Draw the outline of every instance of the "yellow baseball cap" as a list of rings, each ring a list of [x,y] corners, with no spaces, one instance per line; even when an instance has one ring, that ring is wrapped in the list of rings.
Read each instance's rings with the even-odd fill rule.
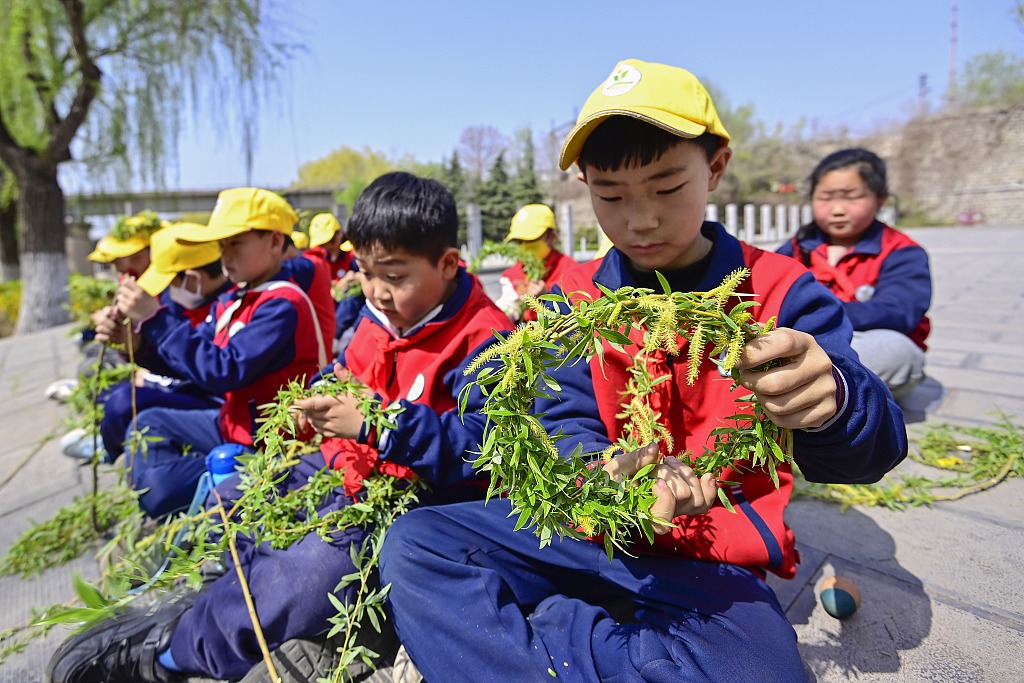
[[[178,240],[184,242],[208,242],[222,240],[252,230],[278,231],[290,236],[298,217],[288,202],[276,193],[263,189],[246,187],[228,189],[220,192],[207,226],[195,224],[188,230],[177,236]]]
[[[341,226],[337,218],[332,213],[319,213],[314,216],[311,221],[309,230],[310,234],[310,246],[317,247],[327,243],[331,241],[336,233],[341,230]]]
[[[512,218],[509,232],[504,241],[508,242],[512,240],[532,241],[542,237],[546,231],[556,228],[554,213],[551,208],[542,204],[529,204],[520,208]]]
[[[149,239],[141,236],[135,236],[120,240],[108,235],[99,240],[94,250],[88,256],[89,260],[101,263],[111,263],[116,259],[131,256],[149,246]]]
[[[291,234],[291,239],[295,247],[299,249],[307,249],[309,246],[309,237],[306,233],[299,231],[293,231]]]
[[[161,230],[153,234],[151,240],[151,264],[138,279],[138,285],[152,296],[157,296],[169,286],[178,273],[182,271],[201,267],[220,260],[221,250],[218,242],[180,242],[177,237],[190,231],[200,230],[205,227],[199,224],[183,222]]]
[[[577,122],[563,143],[559,158],[559,167],[566,171],[577,159],[586,139],[601,122],[610,117],[618,115],[630,116],[645,121],[683,138],[694,138],[705,133],[715,134],[727,143],[731,138],[719,118],[709,93],[694,75],[682,68],[632,59],[619,62],[608,77],[587,99],[578,117]]]

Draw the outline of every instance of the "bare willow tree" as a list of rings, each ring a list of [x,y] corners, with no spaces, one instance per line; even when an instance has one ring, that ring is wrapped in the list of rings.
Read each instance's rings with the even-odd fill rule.
[[[0,158],[16,180],[23,233],[21,260],[23,291],[17,333],[41,329],[66,321],[65,199],[58,177],[58,167],[76,156],[92,169],[115,167],[145,176],[162,178],[162,165],[173,158],[187,101],[193,105],[195,115],[207,116],[222,127],[229,121],[238,122],[242,146],[250,163],[255,133],[255,113],[266,87],[275,80],[292,54],[292,45],[274,33],[279,25],[269,14],[276,9],[271,0],[205,0],[197,3],[178,0],[0,0]]]
[[[471,189],[475,189],[484,178],[485,174],[493,165],[498,155],[507,148],[508,142],[504,135],[496,128],[492,126],[475,126],[466,128],[462,131],[457,149],[461,163],[466,170]]]

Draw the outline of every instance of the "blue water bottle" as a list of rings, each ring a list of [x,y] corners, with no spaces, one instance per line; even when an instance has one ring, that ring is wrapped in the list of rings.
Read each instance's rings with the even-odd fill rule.
[[[206,458],[206,465],[210,478],[212,486],[215,487],[237,472],[237,457],[249,450],[241,444],[230,443],[217,446],[210,451]]]

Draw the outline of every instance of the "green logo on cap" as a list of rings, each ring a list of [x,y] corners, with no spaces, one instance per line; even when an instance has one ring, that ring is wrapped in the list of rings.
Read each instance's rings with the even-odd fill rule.
[[[629,91],[638,84],[642,76],[639,70],[632,66],[627,64],[619,64],[611,74],[606,81],[602,91],[605,96],[613,96],[620,95]]]

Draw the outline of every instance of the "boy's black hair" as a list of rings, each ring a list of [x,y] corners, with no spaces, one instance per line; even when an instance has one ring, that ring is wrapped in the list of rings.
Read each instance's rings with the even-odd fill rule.
[[[723,143],[722,137],[707,133],[694,138],[685,138],[669,132],[657,126],[631,116],[619,115],[610,117],[598,125],[589,135],[582,146],[577,163],[585,175],[588,166],[604,171],[616,171],[621,167],[644,166],[658,159],[671,148],[680,143],[698,144],[705,152],[708,162]]]
[[[346,233],[354,248],[358,251],[377,245],[388,250],[400,248],[411,254],[422,256],[436,264],[447,249],[457,247],[458,216],[454,196],[442,183],[405,172],[392,172],[379,177],[366,188],[355,203]]]
[[[835,152],[825,157],[816,165],[809,178],[809,198],[813,198],[814,191],[823,176],[832,171],[855,167],[860,177],[870,190],[883,201],[889,196],[887,184],[885,163],[878,155],[864,148],[847,148]]]
[[[219,259],[208,264],[195,268],[195,270],[205,272],[210,278],[216,278],[224,275],[220,258]]]

